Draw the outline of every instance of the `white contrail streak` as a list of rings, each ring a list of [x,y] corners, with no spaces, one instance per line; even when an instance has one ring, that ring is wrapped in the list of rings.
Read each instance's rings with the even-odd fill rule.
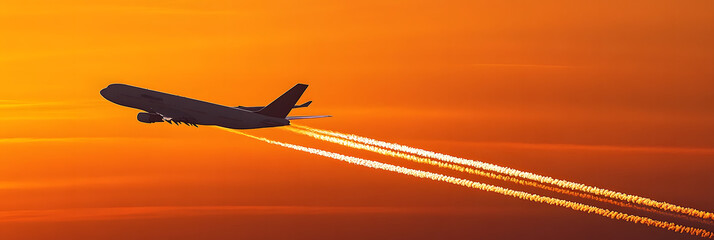
[[[236,130],[221,128],[227,131],[256,139],[264,142],[335,159],[353,164],[399,173],[412,176],[445,182],[513,197],[531,201],[569,208],[578,211],[597,214],[605,217],[643,224],[682,233],[687,233],[696,236],[708,238],[714,237],[714,233],[702,229],[678,225],[673,223],[652,219],[650,218],[627,214],[579,203],[553,198],[486,184],[425,171],[411,169],[393,165],[339,154],[318,149],[285,143],[251,135]]]
[[[507,175],[519,177],[543,183],[551,184],[559,187],[576,190],[620,200],[679,213],[714,221],[714,213],[704,211],[680,206],[665,202],[652,200],[648,198],[632,195],[573,182],[553,178],[545,176],[488,163],[461,158],[417,148],[377,140],[351,134],[345,134],[333,131],[317,129],[305,126],[293,125],[292,126],[326,135],[338,137],[385,148],[414,154],[453,163],[461,164],[470,166]]]
[[[691,220],[706,224],[714,224],[712,221],[705,219],[649,207],[621,201],[615,199],[603,197],[579,191],[569,190],[530,180],[526,180],[512,176],[484,171],[474,168],[427,158],[417,156],[402,152],[386,149],[379,147],[355,142],[347,139],[330,136],[307,130],[296,128],[286,128],[284,129],[325,141],[356,149],[365,150],[387,156],[401,158],[411,161],[467,173],[489,178],[517,183],[523,185],[535,187],[559,193],[566,194],[573,196],[590,199],[623,207],[627,207],[684,219]]]

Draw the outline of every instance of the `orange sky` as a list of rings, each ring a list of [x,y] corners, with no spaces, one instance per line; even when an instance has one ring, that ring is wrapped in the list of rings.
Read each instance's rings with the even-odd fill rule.
[[[302,99],[316,101],[309,108],[295,110],[294,115],[331,114],[334,118],[299,121],[304,125],[363,135],[659,199],[710,211],[714,205],[712,170],[714,166],[714,24],[713,1],[488,1],[353,1],[262,1],[254,3],[231,1],[5,1],[0,2],[0,189],[0,239],[130,239],[341,238],[352,239],[377,238],[471,239],[475,236],[504,239],[537,238],[557,239],[650,238],[672,239],[683,235],[430,181],[363,168],[270,145],[212,128],[138,123],[135,109],[120,107],[101,98],[98,91],[110,83],[124,83],[227,105],[260,105],[268,103],[297,82],[311,84]],[[320,142],[279,129],[263,129],[248,132],[279,140],[401,165],[416,166],[396,160]]]

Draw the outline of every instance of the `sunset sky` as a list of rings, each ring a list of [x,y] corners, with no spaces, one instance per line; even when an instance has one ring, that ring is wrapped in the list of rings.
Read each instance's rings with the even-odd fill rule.
[[[334,115],[330,118],[292,121],[301,125],[366,136],[642,196],[707,211],[714,211],[714,4],[713,0],[655,1],[358,1],[46,1],[4,0],[0,2],[0,204],[0,239],[582,239],[680,239],[687,235],[428,180],[366,168],[265,143],[210,127],[177,126],[164,123],[142,124],[135,119],[139,110],[118,106],[102,98],[98,91],[112,83],[123,83],[230,106],[264,106],[298,82],[310,85],[300,102],[313,100],[311,107],[293,110],[292,115]],[[414,163],[335,145],[276,128],[244,131],[249,134],[407,167],[420,167]],[[535,192],[539,190],[456,173],[460,177]],[[714,231],[714,225],[684,223]]]

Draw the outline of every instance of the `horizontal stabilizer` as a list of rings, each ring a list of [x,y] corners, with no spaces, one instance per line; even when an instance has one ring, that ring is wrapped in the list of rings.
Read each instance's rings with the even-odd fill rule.
[[[289,116],[285,118],[288,120],[292,120],[307,119],[318,118],[333,117],[329,115],[316,115],[314,116]]]
[[[294,106],[294,108],[299,108],[308,107],[312,102],[313,101],[309,101],[307,102],[306,102],[302,104]]]

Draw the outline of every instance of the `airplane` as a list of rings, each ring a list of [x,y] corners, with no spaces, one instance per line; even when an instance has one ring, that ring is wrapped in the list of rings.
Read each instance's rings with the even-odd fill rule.
[[[137,121],[145,123],[165,122],[178,125],[182,124],[198,127],[198,125],[212,125],[235,129],[251,129],[283,126],[290,125],[290,120],[332,117],[328,115],[306,116],[288,116],[289,112],[294,108],[308,107],[313,101],[307,102],[299,105],[295,105],[308,86],[304,84],[297,84],[272,102],[266,106],[247,107],[243,106],[231,107],[161,92],[124,84],[111,84],[100,91],[101,95],[109,101],[122,106],[138,109],[144,111],[137,114]]]

